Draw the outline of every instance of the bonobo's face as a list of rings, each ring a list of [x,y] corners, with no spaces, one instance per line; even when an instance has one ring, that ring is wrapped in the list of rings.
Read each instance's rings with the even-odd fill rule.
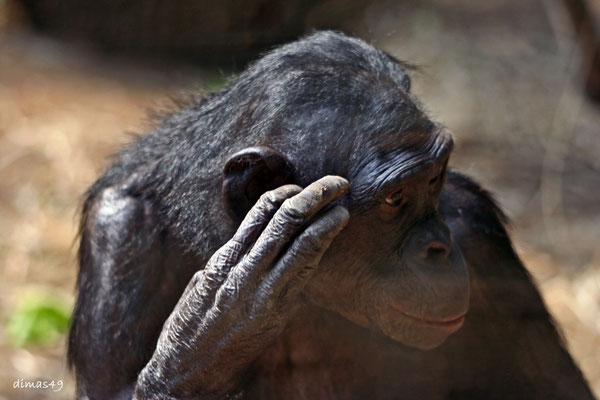
[[[317,305],[335,312],[355,323],[379,332],[403,344],[424,349],[436,347],[461,327],[469,302],[469,283],[466,266],[449,230],[437,210],[452,142],[449,132],[431,122],[410,92],[410,80],[404,64],[362,42],[337,37],[331,46],[320,40],[309,52],[302,50],[302,56],[288,57],[291,64],[275,63],[280,81],[260,79],[260,96],[247,101],[240,125],[262,134],[256,141],[263,149],[240,155],[225,168],[224,199],[231,216],[240,220],[263,192],[287,182],[305,187],[326,175],[338,175],[349,180],[350,193],[339,201],[350,213],[349,223],[333,241],[305,288],[305,298]],[[314,53],[309,60],[301,57]]]
[[[343,203],[349,209],[351,216],[349,224],[334,241],[324,256],[314,277],[306,287],[307,298],[322,307],[329,309],[362,326],[379,331],[391,338],[406,345],[423,349],[435,348],[462,326],[469,302],[469,281],[466,267],[460,251],[454,243],[451,233],[437,211],[438,203],[444,180],[448,158],[452,147],[452,138],[447,130],[431,125],[427,132],[401,132],[396,146],[389,142],[371,152],[373,156],[349,174],[351,191]]]

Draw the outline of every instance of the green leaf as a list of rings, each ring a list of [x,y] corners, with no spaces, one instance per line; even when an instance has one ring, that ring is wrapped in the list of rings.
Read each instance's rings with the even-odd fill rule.
[[[9,316],[6,328],[6,332],[9,339],[12,344],[19,347],[30,345],[50,346],[56,343],[59,338],[67,331],[70,324],[70,309],[60,299],[51,295],[37,292],[28,292],[19,299],[15,308]]]

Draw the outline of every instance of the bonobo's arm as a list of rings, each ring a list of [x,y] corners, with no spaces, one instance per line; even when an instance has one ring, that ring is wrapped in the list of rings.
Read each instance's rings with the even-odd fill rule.
[[[292,185],[284,186],[264,194],[248,214],[231,240],[214,254],[204,269],[195,274],[164,325],[153,355],[135,381],[125,377],[107,383],[113,389],[112,393],[134,389],[134,398],[205,398],[220,397],[235,390],[243,377],[247,367],[283,329],[294,306],[296,297],[318,264],[323,254],[333,239],[347,223],[349,214],[341,205],[325,211],[324,207],[348,193],[348,183],[340,177],[325,177],[304,189]],[[94,380],[103,368],[90,366],[95,362],[104,368],[104,374],[113,369],[122,370],[122,358],[136,338],[143,340],[143,331],[120,332],[118,322],[128,318],[140,320],[149,319],[154,311],[142,302],[144,297],[159,298],[170,289],[156,291],[163,284],[145,275],[144,268],[161,270],[159,254],[128,251],[126,258],[119,255],[130,246],[116,237],[123,233],[125,239],[139,239],[147,245],[154,240],[147,226],[136,232],[124,221],[118,228],[113,225],[127,218],[107,219],[99,229],[82,233],[91,244],[105,236],[110,243],[92,255],[92,259],[82,266],[82,275],[96,274],[89,286],[98,288],[91,293],[83,293],[80,285],[80,296],[90,296],[90,302],[77,309],[71,343],[76,355],[71,357],[76,367],[81,392],[108,396]],[[96,328],[82,327],[77,320],[95,312],[95,304],[108,305],[104,317],[93,319]],[[134,202],[133,211],[142,206],[136,199],[120,199]],[[119,308],[120,300],[136,312]],[[123,343],[117,338],[121,332],[130,341]],[[95,215],[96,219],[103,219],[102,205]],[[93,349],[80,346],[86,341]],[[130,269],[138,271],[136,276],[131,275]],[[134,266],[126,264],[134,258]],[[83,268],[95,270],[83,273]]]
[[[70,365],[75,368],[79,398],[115,398],[118,392],[135,382],[136,376],[151,355],[160,329],[180,295],[183,285],[179,290],[164,268],[166,253],[163,235],[159,230],[155,211],[151,203],[130,195],[130,182],[92,193],[84,205],[79,254],[80,269],[77,283],[78,293],[69,340],[68,356]]]

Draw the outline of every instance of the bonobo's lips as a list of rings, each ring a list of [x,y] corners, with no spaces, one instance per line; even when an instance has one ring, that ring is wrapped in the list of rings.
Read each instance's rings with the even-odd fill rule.
[[[464,322],[466,311],[456,316],[453,316],[441,319],[430,319],[422,317],[418,317],[410,314],[404,311],[397,306],[392,305],[390,308],[391,312],[399,316],[403,319],[408,320],[412,323],[425,327],[435,328],[449,334],[456,332],[457,330],[461,328]]]

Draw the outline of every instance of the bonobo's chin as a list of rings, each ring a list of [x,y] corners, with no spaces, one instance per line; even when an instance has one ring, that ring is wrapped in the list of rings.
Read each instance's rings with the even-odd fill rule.
[[[405,346],[414,348],[425,351],[434,349],[442,345],[446,340],[448,336],[441,334],[433,335],[417,334],[420,336],[408,337],[404,335],[390,334],[384,332],[387,336],[399,343]]]
[[[379,321],[380,328],[383,333],[390,338],[407,346],[416,348],[422,350],[430,350],[442,345],[449,336],[459,330],[463,325],[465,316],[463,314],[455,318],[442,321],[437,321],[418,319],[398,312],[387,316],[386,321]]]

